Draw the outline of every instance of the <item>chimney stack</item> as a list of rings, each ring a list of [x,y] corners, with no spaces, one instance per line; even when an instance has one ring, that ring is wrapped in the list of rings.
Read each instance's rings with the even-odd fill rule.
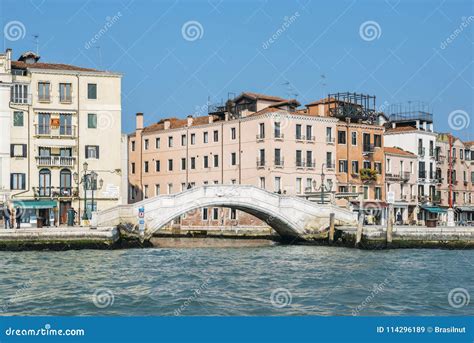
[[[143,113],[136,113],[136,130],[142,130],[143,128]]]
[[[208,117],[209,119],[209,123],[213,123],[214,119],[213,115],[209,115]]]
[[[193,125],[193,117],[192,115],[188,115],[187,120],[187,126],[190,127]]]
[[[170,129],[171,124],[169,119],[165,119],[164,122],[164,129],[166,130]]]

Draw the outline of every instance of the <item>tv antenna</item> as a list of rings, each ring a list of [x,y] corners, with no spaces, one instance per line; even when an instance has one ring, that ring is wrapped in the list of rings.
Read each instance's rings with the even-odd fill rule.
[[[33,37],[35,42],[36,50],[36,55],[39,55],[39,36],[38,34],[34,34]]]

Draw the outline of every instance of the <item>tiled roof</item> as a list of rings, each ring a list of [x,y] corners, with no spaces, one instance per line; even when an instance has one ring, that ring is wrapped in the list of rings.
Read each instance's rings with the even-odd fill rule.
[[[301,105],[296,99],[287,99],[289,100],[280,101],[269,106],[272,107],[279,107],[285,105],[293,105],[297,107]]]
[[[286,101],[288,100],[280,97],[279,97],[262,94],[258,93],[250,92],[244,92],[239,95],[239,96],[235,98],[235,100],[239,99],[242,97],[247,97],[255,100],[259,99],[264,100],[276,101],[281,102]]]
[[[328,97],[306,104],[306,106],[312,106],[327,103],[335,102],[336,100],[336,99],[332,97],[330,98],[326,98]]]
[[[160,131],[164,130],[164,125],[165,121],[169,120],[170,122],[170,129],[174,129],[186,127],[188,123],[187,119],[169,118],[167,119],[163,119],[156,123],[148,126],[143,129],[143,132],[151,132]],[[193,121],[192,126],[204,125],[209,123],[209,116],[205,115],[207,116],[193,117]]]
[[[407,126],[401,126],[403,127],[389,128],[384,132],[389,133],[405,132],[418,131],[415,127]]]
[[[99,70],[89,68],[85,68],[66,64],[48,63],[37,62],[33,64],[29,64],[22,61],[12,61],[11,64],[12,68],[20,69],[24,69],[33,68],[37,69],[60,70],[82,71],[99,72]]]
[[[398,147],[384,147],[384,152],[387,154],[392,154],[406,156],[412,157],[416,157],[416,155],[408,151],[406,151]]]

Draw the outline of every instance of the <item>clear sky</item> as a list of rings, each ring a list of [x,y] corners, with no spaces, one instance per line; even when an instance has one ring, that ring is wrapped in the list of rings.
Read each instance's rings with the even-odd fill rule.
[[[0,15],[3,48],[12,47],[16,59],[23,50],[36,50],[35,35],[39,35],[39,51],[42,62],[58,62],[123,72],[123,132],[134,131],[134,112],[144,112],[146,125],[165,117],[183,117],[189,114],[205,114],[208,97],[213,103],[227,98],[230,92],[252,91],[285,97],[296,97],[303,105],[331,92],[346,91],[368,93],[377,97],[377,107],[387,110],[391,104],[410,101],[422,101],[428,103],[435,116],[435,128],[440,131],[451,131],[461,138],[474,140],[474,82],[473,78],[474,34],[474,2],[469,0],[441,1],[309,1],[305,0],[289,1],[138,1],[128,0],[116,1],[0,0]],[[19,26],[20,36],[11,26]]]

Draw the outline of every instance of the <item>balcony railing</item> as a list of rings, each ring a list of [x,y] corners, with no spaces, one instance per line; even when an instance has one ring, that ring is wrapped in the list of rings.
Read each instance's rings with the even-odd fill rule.
[[[296,134],[298,135],[295,135],[295,140],[300,141],[304,141],[306,139],[304,135],[298,134],[300,135]]]
[[[306,165],[305,164],[304,160],[296,160],[296,163],[295,164],[297,168],[302,168]]]
[[[70,167],[74,166],[74,165],[76,158],[74,157],[50,156],[37,156],[36,158],[36,162],[38,166],[55,167]]]
[[[47,126],[35,124],[35,135],[39,137],[59,138],[63,137],[67,138],[76,137],[76,125],[61,126],[54,128]]]
[[[284,138],[284,134],[280,132],[281,133],[275,132],[274,135],[274,139],[279,140],[283,140]]]
[[[33,192],[34,190],[35,197],[46,197],[50,198],[65,197],[77,197],[78,195],[78,188],[76,187],[58,187],[46,186],[44,187],[33,187]]]
[[[257,164],[256,162],[257,168],[264,168],[265,166],[265,160],[263,159],[257,159]]]
[[[326,136],[326,143],[329,144],[335,144],[335,138],[330,136]]]
[[[315,140],[315,136],[308,136],[307,134],[306,139],[306,141],[309,142],[314,142]]]
[[[363,153],[373,153],[375,149],[375,146],[372,144],[364,144],[363,147]]]
[[[418,154],[420,157],[424,157],[425,155],[426,148],[422,147],[419,147],[418,150]]]
[[[314,160],[310,161],[312,160],[306,162],[306,168],[310,169],[314,169],[316,166],[316,161]]]
[[[278,159],[274,160],[274,166],[280,168],[282,168],[284,165],[284,159],[282,158],[280,159]]]
[[[257,134],[256,137],[257,142],[259,141],[263,141],[265,139],[265,135],[263,134]]]
[[[10,99],[10,103],[18,105],[30,105],[31,103],[31,94],[23,95],[12,94]]]
[[[335,160],[327,160],[326,163],[326,167],[327,169],[331,169],[331,170],[335,169]]]
[[[418,173],[418,177],[421,179],[425,179],[427,175],[427,172],[422,170],[421,169]]]

